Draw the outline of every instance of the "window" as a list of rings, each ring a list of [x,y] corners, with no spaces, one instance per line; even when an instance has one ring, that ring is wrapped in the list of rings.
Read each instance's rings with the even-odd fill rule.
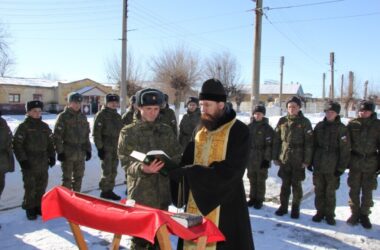
[[[42,94],[33,94],[33,100],[43,101],[42,100]]]
[[[20,94],[9,94],[9,103],[20,103]]]

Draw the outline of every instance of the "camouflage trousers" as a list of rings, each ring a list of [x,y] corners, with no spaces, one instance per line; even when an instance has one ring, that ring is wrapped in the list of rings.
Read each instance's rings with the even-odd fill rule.
[[[370,215],[370,208],[374,205],[372,193],[377,187],[377,175],[374,173],[366,173],[358,171],[352,171],[350,170],[347,182],[350,188],[349,193],[350,201],[349,199],[349,204],[351,208],[352,214],[359,215],[359,214],[366,215]]]
[[[48,182],[48,166],[37,166],[32,163],[30,169],[23,169],[22,172],[24,187],[25,191],[22,204],[22,209],[32,209],[41,206],[41,201],[42,197],[45,193]]]
[[[83,160],[71,161],[67,160],[67,161],[62,162],[62,186],[66,187],[69,189],[79,192],[81,191],[81,186],[85,168],[85,163],[84,158]]]
[[[1,195],[4,189],[5,185],[5,175],[7,174],[0,171],[0,197],[1,199]]]
[[[119,161],[118,160],[116,153],[115,154],[109,153],[106,152],[104,159],[104,160],[101,161],[102,174],[101,179],[99,183],[99,188],[100,186],[101,191],[105,192],[112,191],[115,185],[115,179],[117,175],[117,169]]]
[[[335,177],[333,173],[313,173],[313,180],[315,195],[315,207],[318,213],[322,214],[326,216],[335,216],[336,200],[336,190],[339,186],[339,177]]]
[[[249,180],[250,184],[250,190],[249,197],[250,199],[262,202],[265,200],[266,186],[266,180],[268,177],[268,169],[250,170],[248,167],[248,171],[247,176]]]
[[[152,244],[148,241],[144,239],[136,237],[133,237],[131,241],[131,245],[130,249],[133,250],[158,250],[160,249],[157,242],[157,239],[155,239],[155,244]]]
[[[305,178],[305,170],[298,166],[294,166],[289,164],[287,165],[281,165],[279,170],[278,175],[282,180],[281,190],[280,194],[280,198],[281,206],[287,207],[289,203],[289,199],[291,192],[293,196],[292,205],[295,206],[300,206],[303,195],[302,182]]]

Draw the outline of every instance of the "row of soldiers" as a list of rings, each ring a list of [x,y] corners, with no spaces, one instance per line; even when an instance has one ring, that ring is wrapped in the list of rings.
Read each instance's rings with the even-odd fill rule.
[[[86,117],[81,111],[81,105],[83,98],[79,93],[74,92],[67,95],[68,103],[62,112],[58,115],[53,132],[46,123],[42,121],[43,102],[39,101],[31,101],[26,103],[26,119],[16,128],[14,138],[5,120],[0,117],[0,159],[1,163],[0,170],[0,196],[4,188],[6,172],[14,172],[14,164],[13,151],[21,167],[25,193],[23,199],[22,208],[26,210],[26,215],[29,220],[35,220],[41,213],[41,200],[48,184],[48,168],[56,165],[56,157],[61,162],[62,172],[62,186],[80,192],[85,168],[85,161],[91,160],[92,154],[91,144],[89,139],[90,127]],[[101,190],[100,197],[119,201],[121,197],[113,192],[119,159],[117,150],[119,134],[123,126],[134,123],[141,118],[136,105],[136,96],[131,97],[131,104],[128,111],[121,117],[117,110],[119,106],[119,96],[115,94],[108,94],[105,99],[105,106],[96,114],[92,133],[99,158],[101,162],[102,173],[99,185]],[[181,121],[179,138],[184,146],[190,140],[191,134],[199,120],[200,116],[197,98],[192,97],[187,101],[188,112]],[[177,124],[174,112],[168,105],[168,98],[165,94],[165,105],[160,111],[160,121],[169,125],[173,130],[175,137],[177,137]]]
[[[300,215],[300,206],[303,195],[302,182],[305,178],[305,168],[313,173],[313,182],[315,189],[315,206],[317,211],[312,220],[320,223],[324,218],[329,225],[335,225],[336,191],[339,187],[341,174],[349,167],[348,181],[351,215],[346,222],[351,225],[355,225],[360,222],[363,227],[368,229],[372,227],[369,217],[370,209],[373,205],[372,193],[377,187],[377,177],[380,172],[380,122],[375,111],[375,106],[373,102],[364,100],[360,102],[358,117],[350,121],[346,127],[342,122],[339,115],[341,107],[339,103],[331,101],[327,102],[324,110],[325,114],[323,121],[319,122],[313,130],[310,122],[303,114],[301,110],[301,99],[293,97],[286,102],[287,115],[280,118],[274,131],[265,117],[265,106],[256,106],[253,112],[252,120],[249,125],[251,136],[250,158],[247,163],[248,175],[250,182],[250,192],[248,205],[258,209],[262,207],[265,196],[265,182],[267,178],[271,160],[279,167],[278,174],[282,181],[280,196],[280,206],[274,214],[281,216],[287,214],[290,194],[292,194],[291,218],[297,219]]]

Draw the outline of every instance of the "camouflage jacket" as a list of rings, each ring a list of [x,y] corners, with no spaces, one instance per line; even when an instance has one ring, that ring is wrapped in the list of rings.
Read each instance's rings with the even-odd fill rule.
[[[168,107],[164,107],[166,108],[160,110],[159,121],[170,126],[175,134],[176,138],[178,136],[178,132],[176,116],[174,111]]]
[[[158,121],[151,123],[139,120],[134,123],[124,127],[123,128],[120,133],[118,148],[118,155],[123,168],[126,170],[128,187],[130,197],[139,203],[153,207],[163,209],[167,207],[171,202],[169,179],[168,177],[161,174],[146,174],[141,171],[142,163],[129,156],[133,150],[145,153],[151,150],[162,150],[176,162],[180,161],[181,154],[182,150],[171,128],[165,124],[158,122]]]
[[[199,123],[200,121],[201,114],[199,109],[197,109],[193,112],[187,112],[183,117],[180,123],[179,130],[179,141],[181,145],[184,149],[188,143],[191,139],[193,135],[194,130]]]
[[[49,157],[54,157],[55,153],[52,135],[52,132],[48,125],[40,119],[35,119],[27,116],[23,122],[16,128],[15,134],[13,140],[13,146],[15,155],[18,161],[21,162],[27,160],[36,159],[36,161],[45,161],[47,167]]]
[[[311,124],[309,120],[301,112],[296,116],[288,116],[281,117],[275,129],[273,144],[273,160],[280,160],[284,164],[298,162],[305,163],[309,165],[312,163],[313,147],[313,133]]]
[[[128,125],[134,122],[138,119],[139,115],[138,114],[138,110],[130,109],[128,109],[127,112],[125,112],[122,116],[122,118],[121,118],[124,125]]]
[[[379,165],[379,161],[380,139],[380,120],[377,119],[377,114],[373,113],[371,117],[366,119],[362,118],[358,118],[354,119],[347,125],[350,137],[351,143],[351,153],[350,170],[360,171],[367,172],[371,173],[376,171]]]
[[[12,146],[12,133],[7,123],[4,119],[0,117],[0,163],[1,161],[0,167],[0,171],[1,173],[12,172],[14,171],[14,160]]]
[[[249,156],[247,164],[247,167],[253,170],[258,170],[263,160],[272,161],[272,150],[273,136],[274,132],[272,128],[268,122],[268,118],[264,117],[262,121],[253,120],[248,126],[250,133],[250,145]]]
[[[54,129],[54,140],[57,153],[65,153],[67,160],[75,160],[84,159],[85,155],[85,152],[91,152],[91,144],[89,138],[90,131],[89,124],[85,115],[80,112],[81,111],[76,112],[70,108],[65,107],[64,111],[58,115],[56,123]]]
[[[118,139],[120,131],[123,125],[120,114],[118,114],[116,109],[112,109],[105,107],[99,111],[96,115],[94,119],[93,131],[92,131],[94,139],[95,144],[97,149],[103,149],[107,151],[116,152],[117,151]]]
[[[315,173],[333,173],[337,170],[343,172],[348,166],[350,158],[350,142],[347,127],[340,121],[340,117],[338,115],[334,122],[328,122],[326,118],[322,121],[318,123],[314,129],[314,147],[313,164]]]

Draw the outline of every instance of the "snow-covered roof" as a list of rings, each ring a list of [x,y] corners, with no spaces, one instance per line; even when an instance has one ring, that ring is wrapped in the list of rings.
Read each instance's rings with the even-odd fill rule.
[[[282,94],[294,94],[302,95],[304,94],[303,91],[301,84],[297,83],[293,83],[295,84],[283,84]],[[260,94],[278,94],[280,91],[280,85],[271,83],[270,84],[266,83],[268,84],[260,84]],[[245,85],[243,89],[247,92],[250,92],[251,88],[251,85]]]
[[[59,81],[53,80],[44,79],[40,78],[32,78],[14,77],[0,77],[0,84],[6,85],[4,84],[15,85],[33,86],[38,87],[57,87]]]

